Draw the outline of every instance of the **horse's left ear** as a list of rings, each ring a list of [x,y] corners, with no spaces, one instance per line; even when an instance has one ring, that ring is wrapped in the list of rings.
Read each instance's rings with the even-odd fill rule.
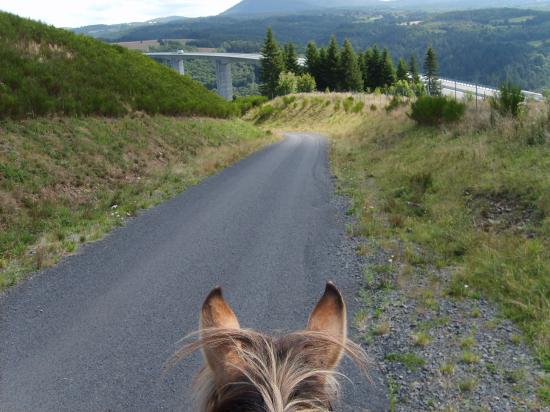
[[[200,321],[200,333],[203,334],[209,329],[240,329],[238,318],[223,297],[221,288],[218,287],[212,290],[204,302],[201,310]],[[219,382],[223,381],[228,371],[228,366],[237,362],[238,357],[236,355],[234,346],[226,342],[214,345],[206,345],[203,349],[205,359]]]
[[[336,367],[340,360],[347,340],[347,325],[346,306],[343,298],[340,292],[332,282],[328,282],[324,294],[319,301],[309,317],[307,328],[308,331],[320,332],[329,336],[340,344],[328,345],[325,351],[318,360],[322,368],[331,369]]]

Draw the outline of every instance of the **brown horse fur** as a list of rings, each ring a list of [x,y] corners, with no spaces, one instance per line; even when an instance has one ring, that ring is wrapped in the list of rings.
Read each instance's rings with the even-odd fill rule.
[[[196,341],[181,348],[167,364],[173,365],[183,358],[198,350],[202,350],[207,363],[195,379],[195,395],[201,412],[281,412],[330,411],[339,391],[335,369],[343,355],[347,355],[364,371],[368,359],[362,348],[347,339],[346,310],[344,300],[336,287],[329,281],[323,296],[311,314],[306,331],[292,333],[278,337],[272,337],[251,330],[241,329],[235,314],[223,298],[220,288],[214,289],[204,302],[201,313],[200,330]]]

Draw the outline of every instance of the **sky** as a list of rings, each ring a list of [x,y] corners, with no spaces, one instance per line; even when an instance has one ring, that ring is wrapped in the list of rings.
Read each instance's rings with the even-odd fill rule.
[[[194,17],[215,15],[238,3],[238,0],[108,0],[0,0],[0,10],[9,12],[45,22],[60,27],[77,27],[94,24],[110,24],[130,22],[139,22],[161,17],[176,16]]]

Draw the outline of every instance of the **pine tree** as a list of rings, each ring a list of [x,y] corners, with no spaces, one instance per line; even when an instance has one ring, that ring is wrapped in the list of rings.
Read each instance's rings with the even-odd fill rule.
[[[271,28],[268,28],[265,41],[261,52],[262,54],[260,76],[262,83],[260,87],[262,94],[270,98],[275,98],[280,75],[285,69],[283,55],[276,41]]]
[[[362,75],[357,56],[350,41],[346,39],[343,48],[340,58],[340,89],[344,91],[362,91],[364,86]]]
[[[373,50],[370,48],[363,53],[361,61],[361,65],[364,84],[364,87],[367,92],[372,86],[371,81],[370,63],[371,65]]]
[[[395,83],[396,79],[396,74],[391,56],[387,48],[385,48],[382,55],[381,61],[382,67],[381,71],[382,87],[389,87]]]
[[[438,76],[438,66],[437,57],[435,52],[431,46],[427,51],[424,66],[425,76],[429,95],[440,95],[440,86]]]
[[[324,91],[329,85],[329,74],[327,68],[327,51],[324,47],[319,50],[319,61],[317,70],[318,72],[318,78],[316,78],[318,90]]]
[[[368,50],[366,56],[367,62],[367,72],[368,87],[373,91],[377,88],[383,86],[382,77],[382,66],[381,57],[380,51],[376,45],[374,48],[370,49],[370,54]]]
[[[324,63],[325,67],[325,71],[327,75],[327,85],[332,91],[340,89],[340,77],[339,79],[340,71],[340,50],[335,36],[333,35],[332,37],[326,53],[326,60]]]
[[[305,66],[306,70],[315,80],[318,85],[319,81],[319,77],[320,73],[319,71],[320,57],[318,48],[314,42],[309,42],[306,49],[306,55],[305,59],[306,61]]]
[[[412,80],[414,83],[418,83],[420,81],[420,77],[416,58],[413,54],[410,60],[409,66],[409,70]]]
[[[301,68],[298,62],[298,58],[296,52],[295,47],[293,43],[289,43],[284,46],[284,51],[285,69],[287,72],[291,72],[299,75],[301,72]]]
[[[406,62],[402,57],[399,61],[397,72],[397,80],[408,81],[409,79],[408,66]]]

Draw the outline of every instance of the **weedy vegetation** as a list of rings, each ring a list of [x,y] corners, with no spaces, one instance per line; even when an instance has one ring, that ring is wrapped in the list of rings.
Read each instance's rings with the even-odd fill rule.
[[[364,110],[359,113],[334,112],[333,105],[349,95],[325,94],[309,95],[310,104],[305,108],[284,108],[280,100],[271,101],[273,112],[264,125],[274,128],[317,130],[330,136],[332,143],[332,167],[338,178],[338,190],[352,199],[351,213],[358,219],[350,234],[368,237],[381,243],[397,240],[401,243],[395,259],[418,268],[428,265],[446,270],[450,275],[450,285],[444,292],[458,299],[484,296],[498,303],[502,313],[522,328],[526,341],[532,345],[543,368],[550,372],[550,173],[550,102],[524,102],[517,118],[511,112],[504,115],[487,101],[473,102],[458,103],[445,99],[440,101],[449,102],[452,122],[447,122],[438,114],[435,121],[417,122],[412,119],[412,107],[403,105],[389,112],[382,110]],[[392,98],[376,95],[352,95],[355,101],[363,101],[366,107],[385,107]],[[471,317],[480,316],[474,306]],[[257,115],[252,111],[248,116],[253,120]]]
[[[154,205],[175,195],[204,178],[231,164],[270,141],[273,137],[240,120],[182,119],[160,116],[151,117],[143,115],[118,119],[92,118],[73,118],[45,119],[0,122],[0,290],[12,285],[29,272],[53,265],[63,256],[74,252],[81,243],[98,239],[141,209]]]

